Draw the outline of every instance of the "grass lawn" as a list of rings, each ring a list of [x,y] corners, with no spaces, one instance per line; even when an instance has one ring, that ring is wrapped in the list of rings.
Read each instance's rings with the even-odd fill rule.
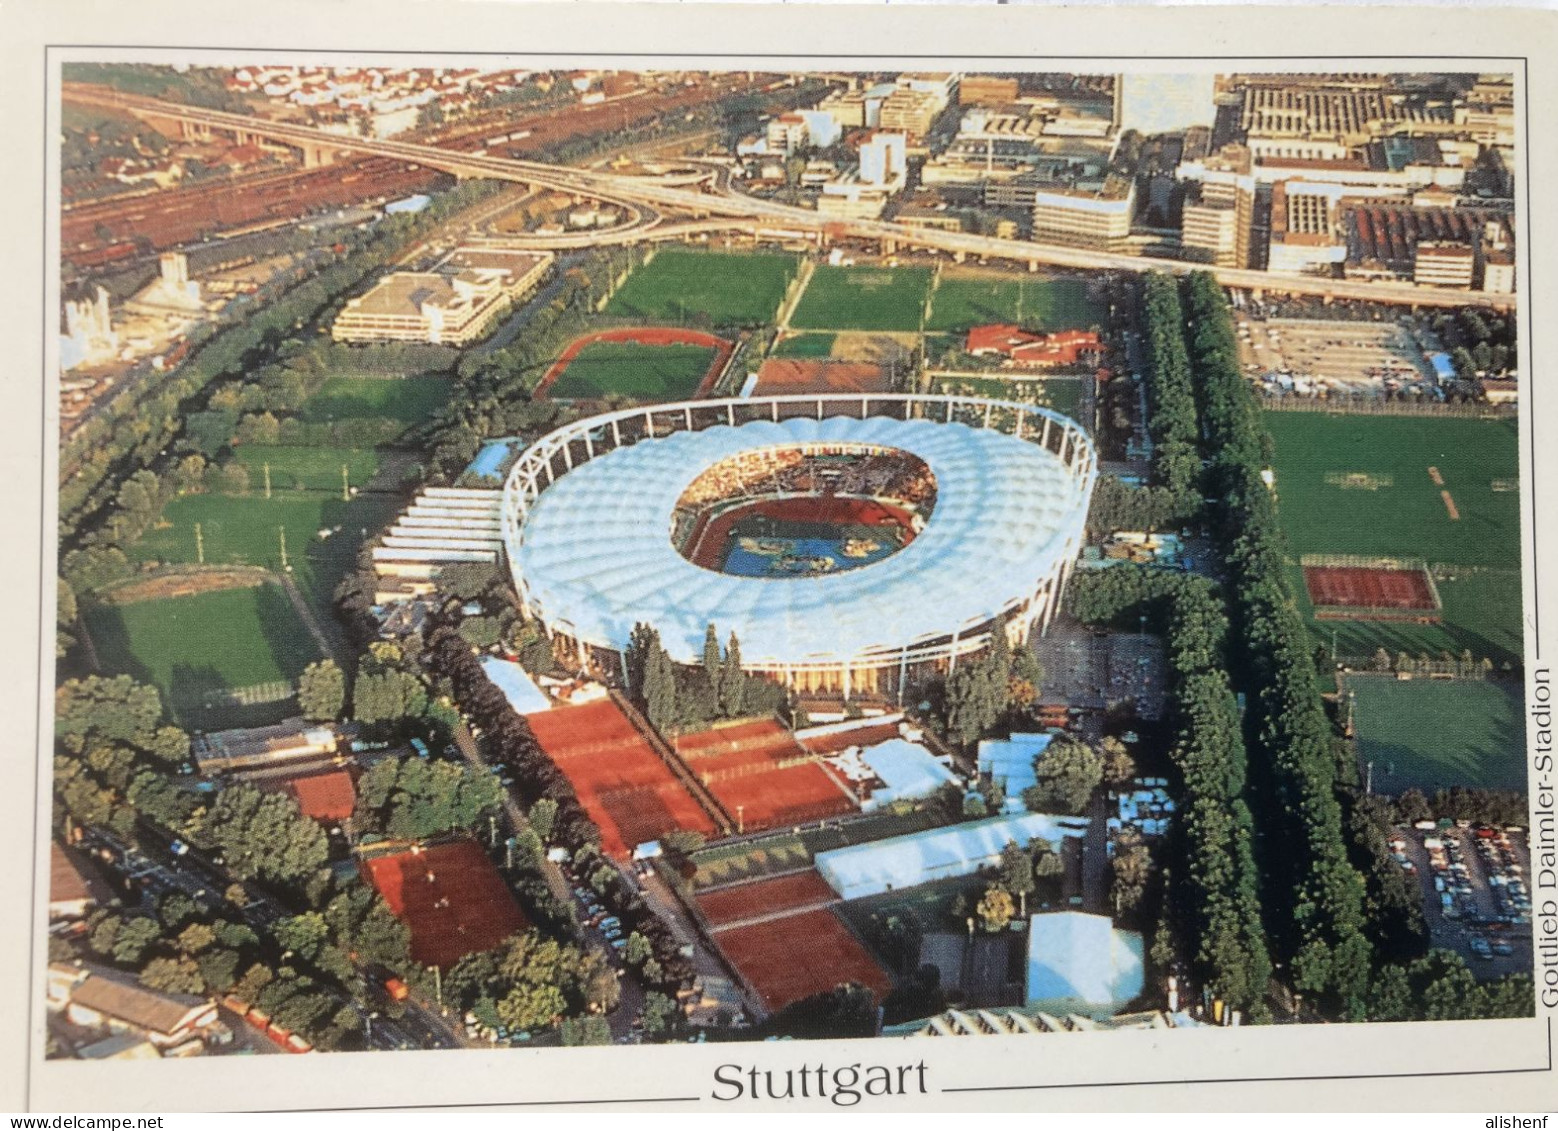
[[[680,400],[694,396],[713,360],[716,351],[706,347],[687,345],[645,345],[629,342],[596,341],[587,346],[578,354],[548,391],[550,397],[558,399],[592,399],[614,393],[645,400]]]
[[[157,686],[182,722],[199,718],[207,697],[213,693],[280,681],[293,682],[319,653],[284,593],[275,585],[268,584],[253,588],[228,590],[121,605],[93,605],[86,610],[86,620],[98,658],[107,672],[128,674]]]
[[[798,257],[781,254],[737,254],[663,249],[647,264],[636,269],[608,303],[606,314],[685,323],[695,314],[705,313],[714,326],[740,325],[749,327],[770,321],[779,308],[787,286],[798,270]]]
[[[377,453],[370,449],[264,445],[244,445],[234,449],[235,456],[250,472],[251,494],[264,497],[264,468],[269,465],[273,500],[277,492],[302,490],[321,491],[339,496],[342,489],[342,466],[346,467],[350,485],[361,489],[377,470],[379,462]]]
[[[1108,303],[1091,295],[1085,279],[1005,279],[986,276],[961,276],[949,271],[944,273],[933,298],[928,329],[942,331],[965,331],[975,325],[990,323],[1013,323],[1035,331],[1084,330],[1108,324]]]
[[[1361,762],[1373,762],[1373,790],[1393,795],[1413,786],[1431,794],[1435,789],[1459,785],[1495,789],[1523,790],[1526,786],[1523,721],[1519,689],[1501,682],[1411,680],[1402,682],[1385,675],[1349,678],[1348,687],[1356,694],[1355,721]]]
[[[790,322],[796,329],[919,331],[924,300],[931,280],[931,270],[923,267],[843,267],[821,266],[816,269]]]
[[[1523,651],[1520,570],[1520,494],[1498,489],[1519,477],[1515,421],[1273,412],[1263,418],[1276,443],[1275,470],[1282,523],[1294,561],[1291,576],[1299,604],[1317,638],[1328,643],[1334,631],[1339,653],[1364,658],[1380,647],[1415,654],[1470,651],[1500,664],[1517,660]],[[1371,621],[1315,621],[1297,562],[1301,555],[1316,553],[1418,558],[1437,565],[1460,567],[1436,581],[1443,604],[1443,622],[1434,626]],[[1336,477],[1358,473],[1373,477],[1373,489],[1342,486]],[[1452,520],[1440,492],[1449,491],[1460,516]],[[1434,483],[1428,467],[1436,467],[1444,486]]]
[[[347,502],[327,491],[274,490],[272,499],[265,500],[257,485],[248,496],[192,495],[174,499],[164,508],[162,523],[147,532],[129,551],[136,560],[189,563],[198,561],[194,526],[200,523],[206,564],[251,564],[274,569],[280,569],[280,530],[285,528],[288,560],[301,587],[323,619],[329,619],[333,588],[354,565],[358,547],[387,523],[401,506],[400,496],[365,492]],[[321,540],[320,529],[342,529]]]
[[[825,359],[831,356],[837,335],[830,333],[810,333],[787,338],[776,346],[769,356],[775,358],[810,359]]]
[[[1293,554],[1342,553],[1375,556],[1413,556],[1432,562],[1515,568],[1520,559],[1519,492],[1494,488],[1519,478],[1516,421],[1274,412],[1263,418],[1276,443],[1275,472],[1283,525]],[[1377,489],[1348,488],[1326,478],[1358,473],[1375,476]],[[1460,518],[1451,519],[1440,491],[1451,494]],[[1434,484],[1428,468],[1436,467],[1444,485]]]
[[[387,418],[409,425],[421,423],[429,418],[449,400],[451,379],[437,376],[386,377],[336,375],[329,378],[302,406],[301,417],[308,422],[372,418]]]

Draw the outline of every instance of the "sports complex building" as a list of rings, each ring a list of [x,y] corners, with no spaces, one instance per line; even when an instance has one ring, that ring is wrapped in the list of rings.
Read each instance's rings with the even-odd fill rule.
[[[1022,639],[1048,625],[1080,549],[1097,464],[1093,445],[1079,424],[1035,406],[952,395],[864,394],[702,400],[617,411],[574,422],[542,438],[523,454],[507,478],[500,517],[504,544],[524,611],[576,652],[580,666],[619,671],[635,624],[651,624],[674,661],[699,663],[708,626],[739,639],[743,666],[808,692],[899,694],[923,667],[945,670],[987,646],[998,625]]]

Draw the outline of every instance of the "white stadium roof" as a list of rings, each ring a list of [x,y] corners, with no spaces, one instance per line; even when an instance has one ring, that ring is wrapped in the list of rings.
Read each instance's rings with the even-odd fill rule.
[[[1054,575],[1081,530],[1090,483],[1044,447],[995,430],[917,419],[794,418],[686,431],[605,452],[561,475],[532,502],[516,544],[510,543],[511,565],[527,591],[528,603],[550,624],[590,643],[623,650],[636,622],[655,624],[673,659],[696,662],[709,624],[738,635],[745,664],[758,667],[849,662],[869,653],[885,654],[952,631],[976,629],[1030,595],[1041,580]],[[937,502],[924,531],[900,552],[872,565],[828,575],[791,578],[744,578],[706,570],[685,559],[670,541],[674,508],[686,487],[703,471],[745,450],[817,443],[861,443],[900,449],[923,459],[936,478]]]

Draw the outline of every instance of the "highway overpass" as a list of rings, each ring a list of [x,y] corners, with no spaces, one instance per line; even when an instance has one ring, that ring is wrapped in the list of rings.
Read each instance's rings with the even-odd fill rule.
[[[956,232],[921,229],[891,221],[844,219],[732,192],[709,193],[635,177],[511,158],[465,153],[424,144],[337,135],[316,128],[126,94],[95,86],[65,83],[62,92],[67,101],[117,108],[166,131],[197,135],[218,131],[231,133],[244,142],[263,138],[300,149],[306,165],[329,164],[339,152],[373,154],[436,168],[459,176],[497,179],[566,192],[622,206],[645,205],[689,214],[693,220],[726,218],[737,231],[788,230],[834,238],[864,239],[880,243],[885,252],[924,248],[959,258],[994,259],[1024,264],[1033,272],[1044,266],[1073,269],[1136,272],[1155,269],[1178,273],[1209,269],[1224,286],[1252,291],[1418,306],[1455,307],[1474,304],[1513,309],[1515,296],[1446,290],[1405,283],[1331,279],[1206,266]],[[584,243],[631,242],[649,237],[654,228],[647,224],[588,240]]]

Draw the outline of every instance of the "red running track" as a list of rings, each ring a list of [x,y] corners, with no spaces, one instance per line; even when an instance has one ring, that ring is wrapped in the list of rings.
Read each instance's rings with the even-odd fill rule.
[[[735,343],[708,333],[678,328],[654,327],[638,327],[598,331],[573,340],[547,371],[532,394],[533,399],[543,399],[552,385],[557,381],[580,352],[596,342],[623,342],[650,346],[673,345],[689,345],[713,349],[716,353],[694,396],[701,397],[708,395],[735,350]]]

